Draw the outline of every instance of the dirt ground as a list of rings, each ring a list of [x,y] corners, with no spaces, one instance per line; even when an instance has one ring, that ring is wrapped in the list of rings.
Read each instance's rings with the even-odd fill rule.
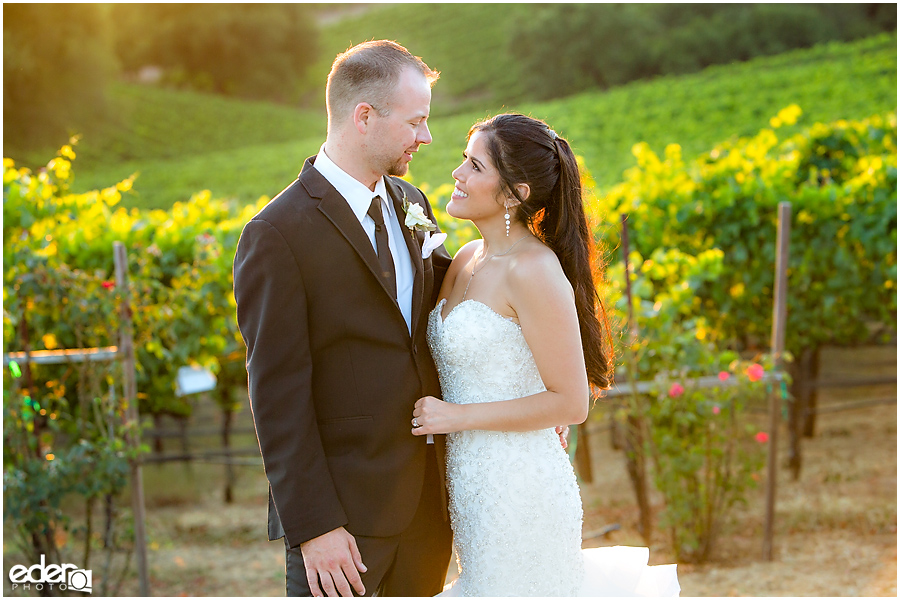
[[[680,564],[678,570],[683,596],[897,596],[897,466],[896,407],[892,405],[819,416],[817,437],[804,440],[803,456],[806,464],[799,480],[792,481],[786,469],[779,474],[773,547],[774,561],[763,561],[764,486],[753,492],[747,507],[736,511],[735,523],[722,534],[710,563],[699,565]],[[607,477],[582,491],[586,508],[586,531],[592,523],[620,523],[623,528],[600,540],[587,540],[585,545],[643,545],[635,527],[639,515],[631,497],[628,477],[619,454],[603,449],[600,453],[610,467]],[[651,547],[651,562],[655,564],[674,562],[664,533],[657,532]]]
[[[803,439],[804,469],[798,481],[792,481],[786,468],[778,473],[773,562],[762,560],[764,485],[751,492],[748,505],[739,509],[718,543],[712,561],[703,565],[680,564],[677,569],[684,596],[897,596],[897,409],[894,403],[819,415],[815,437]],[[265,541],[266,483],[260,467],[239,467],[235,501],[227,505],[222,499],[223,465],[149,465],[143,469],[148,511],[147,527],[150,547],[151,593],[156,596],[284,596],[284,553],[282,543]],[[638,514],[620,450],[612,449],[607,432],[599,431],[590,437],[595,481],[582,485],[586,535],[616,523],[621,528],[605,536],[585,539],[585,547],[613,545],[644,545],[636,529]],[[651,545],[651,564],[674,562],[664,532],[656,530]],[[861,391],[862,397],[897,396],[895,387]],[[19,561],[8,540],[4,545],[4,570]],[[122,584],[121,595],[138,595],[136,576],[131,576]],[[839,396],[820,398],[822,406],[846,400]],[[4,577],[4,595],[19,595]],[[784,460],[786,432],[782,427],[780,459]],[[98,592],[97,570],[93,589]]]

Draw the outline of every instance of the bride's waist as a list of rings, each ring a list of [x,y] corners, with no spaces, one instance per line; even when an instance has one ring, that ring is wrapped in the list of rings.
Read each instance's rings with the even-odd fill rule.
[[[553,428],[521,432],[470,430],[447,434],[446,452],[448,473],[460,478],[480,477],[514,473],[516,478],[537,479],[549,478],[554,480],[567,475],[571,477],[572,468],[567,454]]]
[[[517,450],[540,451],[547,451],[564,453],[554,427],[535,430],[521,431],[468,430],[450,433],[447,437],[448,446],[460,451],[478,452],[488,448],[508,448]]]

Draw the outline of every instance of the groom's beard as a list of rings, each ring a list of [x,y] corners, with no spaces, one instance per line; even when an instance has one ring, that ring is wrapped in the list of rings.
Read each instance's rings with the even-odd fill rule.
[[[391,176],[402,177],[408,172],[408,163],[401,159],[388,166],[386,173]]]
[[[387,175],[392,176],[401,177],[406,175],[409,169],[408,164],[403,154],[398,157],[392,156],[385,152],[374,157],[373,163],[380,167],[379,171]]]

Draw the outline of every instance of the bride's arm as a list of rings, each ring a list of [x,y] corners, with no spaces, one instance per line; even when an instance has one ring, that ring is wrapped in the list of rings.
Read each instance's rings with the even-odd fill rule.
[[[466,430],[529,431],[557,426],[561,423],[581,423],[588,417],[589,389],[573,291],[553,253],[542,252],[529,254],[511,264],[505,279],[510,306],[514,309],[547,391],[525,397],[504,401],[459,405],[446,403],[432,397],[421,398],[417,403],[413,415],[422,426],[412,430],[415,435]]]

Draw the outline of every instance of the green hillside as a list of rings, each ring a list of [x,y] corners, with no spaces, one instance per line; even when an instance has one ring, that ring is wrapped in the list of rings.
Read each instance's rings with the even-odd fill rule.
[[[707,66],[777,54],[830,41],[849,41],[896,30],[896,6],[887,5],[819,4],[593,4],[390,3],[384,4],[322,5],[317,60],[302,87],[319,97],[333,57],[352,45],[372,39],[396,39],[444,74],[444,83],[435,90],[435,116],[480,109],[488,103],[558,98],[594,88],[606,88],[650,77],[698,72]]]
[[[432,119],[431,127],[435,142],[418,154],[411,167],[411,180],[434,188],[450,181],[450,173],[458,162],[469,126],[479,119],[503,110],[515,110],[548,120],[558,132],[568,137],[601,188],[614,184],[634,161],[630,147],[642,140],[659,152],[669,143],[680,143],[686,159],[732,136],[756,133],[782,108],[795,103],[805,111],[799,124],[862,117],[897,108],[897,59],[896,36],[882,35],[851,43],[837,43],[726,66],[711,67],[700,73],[633,83],[605,92],[590,92],[551,102],[489,107],[463,114]],[[93,156],[84,163],[76,162],[76,190],[107,186],[138,171],[137,195],[125,201],[131,206],[166,207],[202,189],[210,189],[215,197],[235,198],[241,203],[276,194],[296,176],[304,158],[316,152],[324,137],[324,115],[275,107],[268,116],[262,103],[241,103],[193,94],[194,109],[174,104],[180,93],[168,92],[152,96],[156,105],[151,114],[167,116],[165,129],[160,129],[161,118],[148,116],[151,110],[132,113],[149,121],[130,124],[131,130],[146,129],[148,138],[175,148],[191,148],[170,158],[140,159],[103,166]],[[214,110],[221,111],[212,126],[216,134],[192,128],[191,123]],[[144,88],[122,86],[138,96]],[[433,111],[440,114],[440,100],[436,94]],[[450,85],[447,73],[436,86]],[[224,106],[242,107],[228,113]],[[249,112],[250,105],[261,112]]]
[[[509,23],[516,17],[534,10],[534,5],[522,4],[425,3],[374,5],[361,14],[349,16],[321,28],[319,47],[320,60],[310,71],[309,88],[321,88],[336,55],[354,45],[376,38],[397,40],[416,54],[420,54],[428,65],[441,72],[441,80],[435,88],[433,112],[436,116],[479,107],[496,98],[495,90],[502,89],[506,98],[515,97],[518,91],[518,63],[509,60]]]
[[[272,143],[325,134],[324,107],[319,111],[302,111],[274,103],[233,99],[218,95],[130,84],[118,83],[111,87],[112,114],[117,116],[106,121],[95,131],[86,131],[79,145],[82,168],[89,168],[115,160],[176,159],[221,150],[229,150],[251,145]]]
[[[865,117],[880,111],[897,110],[897,61],[896,38],[884,35],[850,44],[832,43],[813,48],[731,65],[711,67],[696,74],[633,83],[605,92],[590,92],[558,100],[507,107],[548,121],[557,132],[569,138],[576,153],[583,156],[587,167],[601,188],[616,183],[624,170],[635,163],[630,148],[642,140],[660,153],[668,143],[679,143],[687,159],[732,136],[755,135],[781,108],[797,103],[805,113],[796,128],[812,122]],[[495,110],[434,120],[431,130],[436,141],[422,156],[412,172],[414,181],[435,184],[449,181],[449,174],[460,158],[469,126],[479,118],[492,114]]]

